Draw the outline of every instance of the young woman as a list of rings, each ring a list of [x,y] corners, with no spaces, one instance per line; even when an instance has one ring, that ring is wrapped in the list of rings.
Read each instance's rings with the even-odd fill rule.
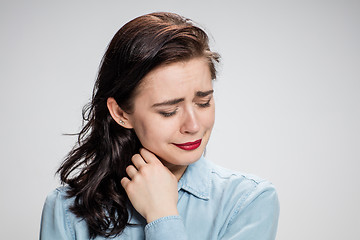
[[[212,82],[216,77],[215,65],[219,60],[219,55],[209,50],[207,34],[188,19],[172,13],[153,13],[136,18],[125,25],[115,34],[102,60],[91,103],[86,107],[83,115],[87,123],[79,134],[78,144],[69,154],[58,171],[64,186],[57,189],[47,197],[43,211],[40,238],[44,240],[71,239],[148,239],[160,240],[171,239],[194,239],[198,240],[213,239],[275,239],[279,209],[277,195],[273,187],[268,181],[220,168],[202,157],[214,123],[214,103]]]

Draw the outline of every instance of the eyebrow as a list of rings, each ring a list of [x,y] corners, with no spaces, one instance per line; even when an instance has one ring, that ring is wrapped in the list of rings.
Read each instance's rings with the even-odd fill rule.
[[[179,103],[184,101],[186,99],[184,98],[179,98],[175,99],[167,100],[166,101],[158,103],[153,104],[152,107],[164,106],[175,105]],[[210,90],[208,91],[204,91],[206,92],[201,91],[197,91],[195,94],[196,97],[205,97],[213,93],[214,91],[215,90]]]
[[[156,103],[151,106],[153,107],[161,106],[174,105],[184,101],[186,99],[182,98],[177,98],[179,99],[174,99],[165,101],[160,103]]]
[[[210,90],[208,91],[204,91],[206,92],[201,91],[197,91],[195,95],[197,97],[205,97],[213,93],[214,91],[215,90]]]

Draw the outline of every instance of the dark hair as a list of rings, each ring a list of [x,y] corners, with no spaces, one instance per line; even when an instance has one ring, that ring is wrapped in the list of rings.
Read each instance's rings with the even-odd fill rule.
[[[77,145],[69,153],[58,170],[62,183],[69,185],[68,197],[75,197],[74,203],[70,208],[73,213],[86,221],[89,229],[90,237],[94,238],[98,235],[107,237],[119,235],[128,224],[129,215],[127,206],[129,201],[126,193],[119,182],[126,174],[125,169],[131,162],[131,157],[138,152],[141,145],[133,129],[127,129],[122,127],[113,120],[107,108],[107,99],[112,96],[123,110],[131,112],[133,107],[132,102],[137,87],[146,74],[158,66],[175,62],[184,61],[199,57],[207,58],[213,80],[216,76],[215,64],[219,61],[219,54],[210,51],[206,33],[200,28],[196,26],[188,19],[173,13],[154,13],[141,16],[125,24],[115,35],[110,43],[102,60],[93,93],[92,100],[83,110],[83,118],[86,123],[78,135]]]

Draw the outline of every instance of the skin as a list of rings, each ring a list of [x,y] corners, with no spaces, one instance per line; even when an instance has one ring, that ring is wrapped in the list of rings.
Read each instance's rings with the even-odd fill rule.
[[[215,109],[212,91],[212,81],[208,63],[205,58],[195,58],[190,60],[161,66],[153,70],[144,77],[136,90],[136,95],[134,99],[134,109],[130,114],[121,109],[113,98],[109,98],[107,102],[108,108],[115,121],[125,128],[133,128],[144,148],[140,150],[140,154],[136,154],[131,158],[134,166],[130,165],[126,170],[128,177],[121,180],[122,185],[126,191],[131,202],[136,210],[149,222],[165,216],[178,215],[177,206],[178,197],[177,182],[181,177],[188,165],[198,160],[201,156],[209,139],[214,122]],[[195,141],[201,139],[201,143],[199,147],[193,150],[184,150],[175,145]]]

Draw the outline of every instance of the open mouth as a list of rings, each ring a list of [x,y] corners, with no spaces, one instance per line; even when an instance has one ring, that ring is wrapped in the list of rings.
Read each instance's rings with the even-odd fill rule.
[[[181,149],[186,150],[193,150],[198,148],[201,144],[202,139],[198,139],[200,140],[197,140],[193,142],[189,142],[180,144],[175,144],[175,143],[173,144]]]

